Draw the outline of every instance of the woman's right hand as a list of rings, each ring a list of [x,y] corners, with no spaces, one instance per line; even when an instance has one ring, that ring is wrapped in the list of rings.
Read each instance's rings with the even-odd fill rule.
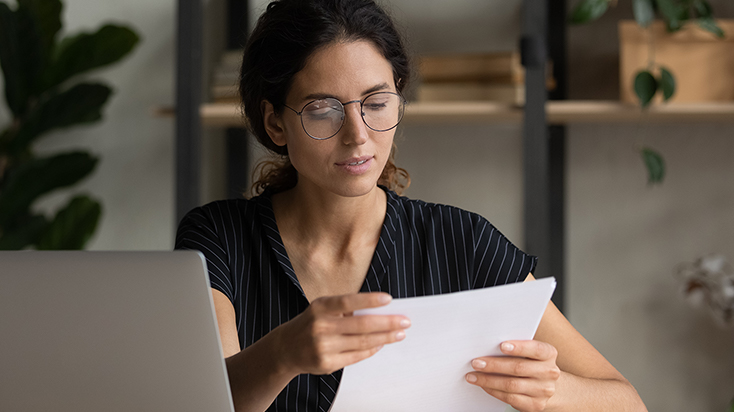
[[[321,375],[328,374],[372,356],[386,344],[393,343],[404,339],[405,335],[404,329],[410,326],[410,321],[407,317],[398,315],[375,315],[353,316],[355,310],[384,306],[392,300],[390,294],[379,292],[323,297],[314,300],[304,312],[272,331],[276,333],[274,343],[282,371],[295,375],[306,373]]]

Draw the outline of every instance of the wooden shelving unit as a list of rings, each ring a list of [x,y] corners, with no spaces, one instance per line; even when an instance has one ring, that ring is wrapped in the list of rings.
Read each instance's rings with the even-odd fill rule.
[[[612,101],[549,101],[545,104],[548,124],[605,123],[672,122],[676,123],[699,122],[734,123],[734,102],[712,103],[675,103],[653,106],[643,112],[635,105]],[[404,124],[413,124],[449,122],[480,122],[490,124],[519,124],[523,118],[523,108],[503,103],[489,102],[423,102],[409,104],[406,109]],[[205,126],[225,127],[244,127],[240,106],[232,103],[210,103],[200,106],[201,121]],[[173,116],[174,112],[170,107],[155,111],[159,116]]]

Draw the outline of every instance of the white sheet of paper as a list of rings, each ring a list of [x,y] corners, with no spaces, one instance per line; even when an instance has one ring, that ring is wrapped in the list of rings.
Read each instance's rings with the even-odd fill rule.
[[[465,374],[473,370],[470,364],[472,359],[482,356],[501,356],[500,343],[509,340],[532,340],[556,284],[554,277],[534,281],[434,296],[398,299],[383,307],[358,311],[354,315],[377,314],[399,314],[409,317],[412,323],[403,341],[387,345],[372,357],[345,368],[331,412],[379,412],[399,411],[444,412],[449,411],[472,412],[504,412],[507,405],[492,397],[479,388],[466,382]]]

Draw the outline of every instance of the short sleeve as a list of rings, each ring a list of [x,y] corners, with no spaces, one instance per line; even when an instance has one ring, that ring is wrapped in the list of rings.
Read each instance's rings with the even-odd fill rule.
[[[214,222],[215,218],[210,210],[198,207],[186,214],[179,224],[176,237],[175,249],[182,250],[196,250],[201,252],[205,258],[209,275],[211,287],[223,293],[233,302],[235,298],[230,270],[227,263],[229,259],[222,240],[218,234],[217,228]]]
[[[474,227],[474,270],[475,276],[473,288],[482,288],[518,282],[523,282],[534,269],[537,263],[537,257],[526,254],[509,241],[502,233],[484,218],[478,216],[478,220]]]

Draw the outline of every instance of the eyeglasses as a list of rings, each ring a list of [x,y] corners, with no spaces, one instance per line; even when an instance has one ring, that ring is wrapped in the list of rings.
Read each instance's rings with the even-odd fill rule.
[[[301,118],[302,128],[312,138],[318,140],[326,140],[337,134],[344,124],[345,112],[344,106],[354,103],[360,103],[360,113],[365,125],[374,131],[381,132],[389,131],[397,126],[403,117],[405,105],[405,99],[397,93],[389,92],[378,92],[369,95],[361,100],[354,100],[343,103],[335,98],[330,98],[317,99],[307,103],[300,112],[286,105],[285,106]]]

